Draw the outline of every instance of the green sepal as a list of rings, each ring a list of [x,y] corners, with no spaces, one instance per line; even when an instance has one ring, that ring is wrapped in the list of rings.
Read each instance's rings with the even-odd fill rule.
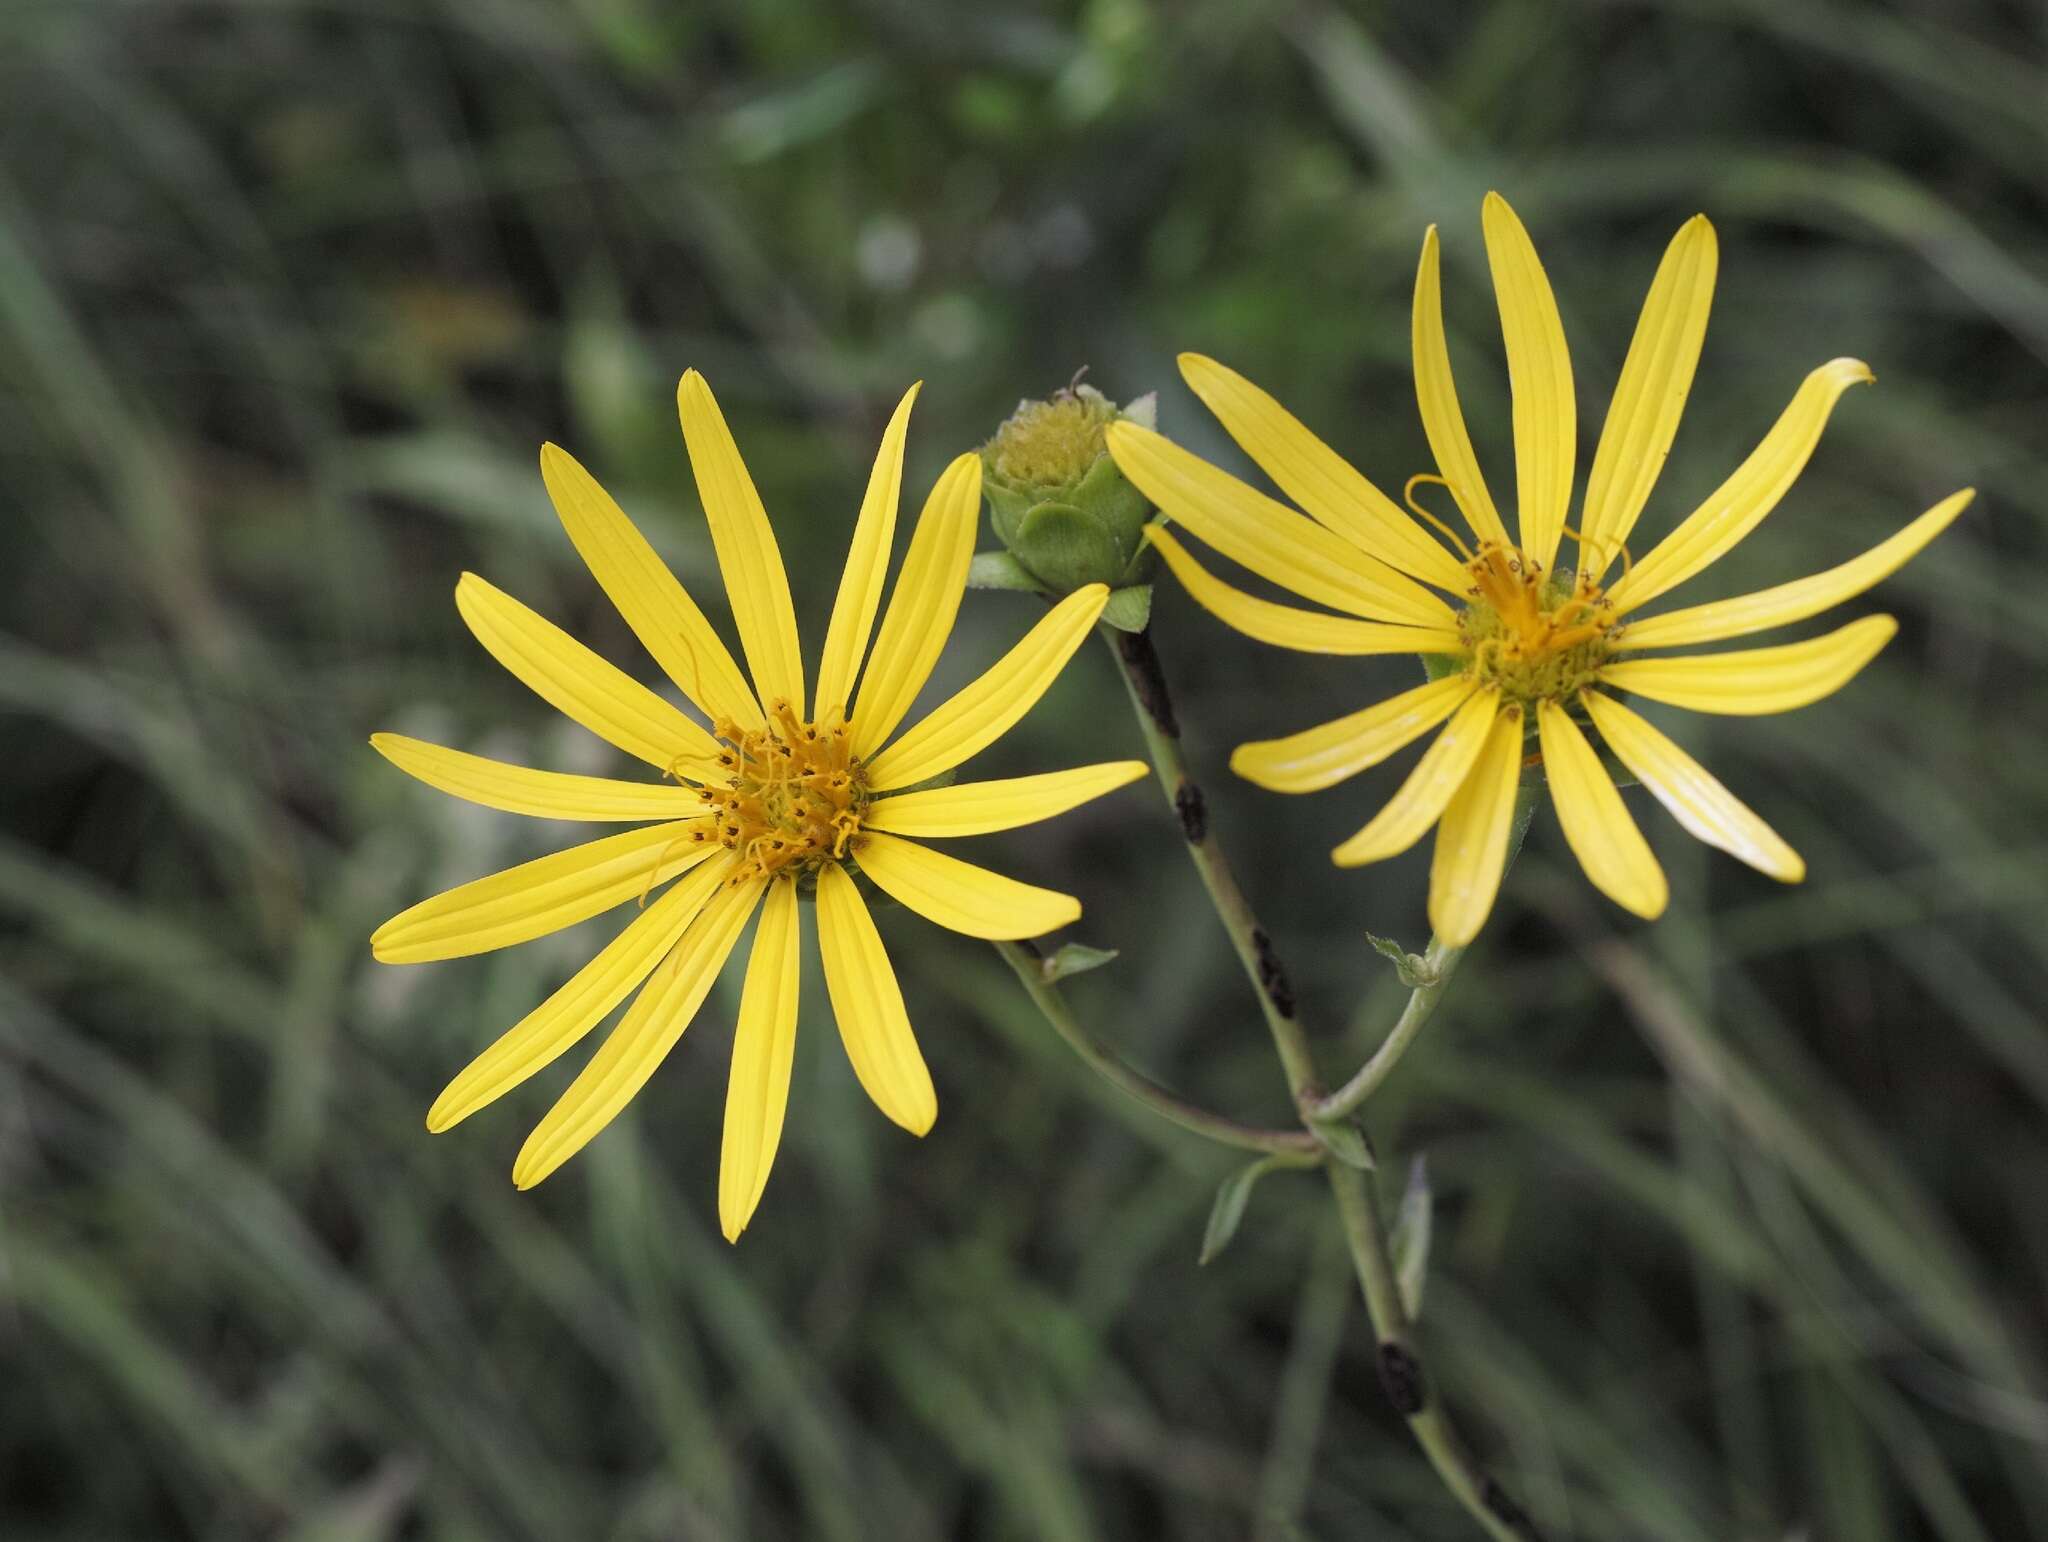
[[[1142,633],[1149,624],[1153,587],[1149,584],[1137,584],[1113,590],[1109,596],[1101,615],[1102,622],[1117,630],[1129,633]]]
[[[1250,1162],[1226,1177],[1218,1187],[1206,1226],[1198,1263],[1205,1266],[1223,1251],[1233,1239],[1244,1216],[1252,1189],[1260,1177],[1280,1163],[1277,1156],[1269,1155]]]
[[[1018,524],[1011,548],[1020,563],[1057,593],[1064,593],[1120,575],[1128,559],[1109,529],[1080,508],[1067,503],[1047,502],[1033,506]]]
[[[1038,593],[1043,591],[1044,585],[1023,567],[1011,553],[1001,550],[977,552],[971,560],[967,578],[967,587],[971,589],[998,590]]]

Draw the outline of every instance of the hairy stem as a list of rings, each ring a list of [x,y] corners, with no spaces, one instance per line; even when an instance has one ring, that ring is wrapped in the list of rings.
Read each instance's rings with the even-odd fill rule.
[[[1228,1147],[1298,1158],[1303,1166],[1313,1165],[1321,1156],[1320,1144],[1308,1131],[1259,1128],[1203,1109],[1176,1096],[1133,1067],[1079,1022],[1056,984],[1045,979],[1039,956],[1018,943],[999,941],[992,945],[1016,974],[1025,991],[1047,1021],[1085,1063],[1121,1091],[1174,1124]]]

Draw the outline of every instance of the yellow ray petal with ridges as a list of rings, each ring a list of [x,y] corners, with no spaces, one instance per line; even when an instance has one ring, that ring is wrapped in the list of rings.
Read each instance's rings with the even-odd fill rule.
[[[800,972],[799,909],[794,880],[771,883],[752,944],[734,1040],[725,1108],[718,1190],[721,1229],[728,1242],[736,1241],[758,1206],[778,1150],[784,1124],[796,1037]]]
[[[1455,615],[1437,595],[1312,520],[1257,491],[1151,430],[1125,419],[1108,425],[1105,438],[1117,465],[1134,485],[1180,525],[1227,557],[1295,594],[1363,618],[1431,626],[1452,625]]]
[[[1771,430],[1736,471],[1690,515],[1609,589],[1609,598],[1620,614],[1630,612],[1696,574],[1738,544],[1772,511],[1806,465],[1838,400],[1849,387],[1875,379],[1868,367],[1860,361],[1842,357],[1810,372]]]
[[[820,719],[835,711],[843,716],[850,703],[880,605],[892,546],[900,498],[905,443],[910,412],[922,386],[918,381],[906,391],[885,429],[857,520],[832,610],[819,667],[812,718]]]
[[[373,956],[386,964],[430,962],[500,949],[566,928],[642,895],[720,849],[714,840],[694,838],[712,828],[708,820],[694,819],[637,828],[556,852],[459,886],[416,904],[382,924],[372,936]]]
[[[979,455],[967,451],[950,463],[933,487],[907,549],[851,719],[854,754],[866,757],[886,742],[913,705],[950,636],[964,592],[979,517],[982,468]]]
[[[1821,637],[1784,645],[1686,657],[1631,659],[1602,666],[1598,678],[1603,684],[1661,702],[1698,711],[1730,715],[1763,715],[1796,709],[1826,697],[1848,683],[1895,635],[1898,625],[1892,617],[1881,615],[1862,618]]]
[[[792,598],[777,541],[748,470],[707,382],[693,369],[683,376],[678,388],[678,410],[689,456],[738,631],[757,693],[765,707],[783,698],[799,713],[805,700],[804,673]]]
[[[1546,571],[1552,567],[1569,509],[1575,474],[1577,431],[1575,391],[1562,323],[1549,282],[1528,234],[1507,201],[1490,191],[1483,203],[1482,226],[1502,324],[1512,393],[1512,417],[1518,479],[1520,547]]]
[[[1539,739],[1548,786],[1567,840],[1590,880],[1615,902],[1636,915],[1654,920],[1668,903],[1668,881],[1594,749],[1563,706],[1546,699],[1538,707]]]
[[[719,889],[656,971],[625,1016],[524,1143],[514,1162],[513,1182],[525,1190],[543,1181],[605,1128],[641,1088],[694,1019],[761,896],[764,881],[756,879]]]
[[[1715,231],[1704,215],[1697,215],[1683,225],[1668,246],[1650,287],[1604,423],[1589,475],[1581,524],[1580,574],[1597,579],[1621,552],[1656,482],[1677,429],[1701,351],[1717,275],[1718,253]]]
[[[733,865],[729,859],[703,863],[653,900],[612,941],[526,1017],[475,1058],[448,1084],[427,1113],[427,1129],[443,1132],[529,1078],[583,1038],[647,977],[726,879]]]
[[[1938,503],[1896,534],[1858,557],[1819,574],[1757,592],[1674,611],[1629,623],[1614,642],[1623,651],[1693,645],[1727,639],[1805,619],[1867,590],[1901,567],[1951,524],[1974,497],[1974,489],[1965,489]]]
[[[909,840],[879,833],[866,835],[856,846],[858,865],[881,889],[913,911],[950,930],[986,940],[1013,940],[1036,937],[1072,923],[1081,913],[1081,904],[1071,896],[1019,882]]]
[[[858,1080],[884,1116],[918,1136],[928,1132],[936,1118],[937,1106],[935,1090],[910,1025],[895,975],[869,911],[853,880],[835,863],[820,869],[816,898],[820,946],[828,994],[841,1037]]]
[[[1411,847],[1435,823],[1487,744],[1495,719],[1500,715],[1501,701],[1498,690],[1478,689],[1463,702],[1388,803],[1365,827],[1333,850],[1333,861],[1340,866],[1357,866],[1391,857]]]
[[[593,822],[671,820],[704,812],[703,798],[695,789],[672,783],[626,781],[542,770],[505,763],[397,734],[378,733],[371,736],[370,745],[400,769],[439,790],[484,806],[532,816]]]
[[[1803,859],[1772,829],[1681,748],[1637,713],[1597,691],[1584,691],[1580,698],[1597,729],[1623,765],[1659,799],[1688,833],[1782,882],[1798,882],[1806,875]]]
[[[956,766],[1007,732],[1047,690],[1098,619],[1109,594],[1106,585],[1096,584],[1074,591],[1044,616],[999,662],[934,710],[869,763],[869,784],[875,791],[888,791],[926,780]]]
[[[566,716],[617,747],[661,769],[670,770],[681,759],[703,761],[714,759],[720,747],[708,732],[667,701],[653,693],[531,610],[474,573],[463,573],[456,590],[457,608],[477,640],[515,677]]]
[[[879,799],[870,805],[862,823],[865,829],[921,838],[953,838],[1014,828],[1049,819],[1143,777],[1149,769],[1144,762],[1129,760],[1013,778],[936,787]]]
[[[1303,793],[1325,789],[1383,760],[1450,716],[1476,689],[1471,679],[1462,673],[1419,686],[1360,711],[1280,739],[1242,743],[1231,755],[1230,769],[1251,782],[1277,792]]]
[[[648,652],[691,701],[711,716],[728,715],[750,728],[762,722],[761,709],[732,656],[683,586],[601,485],[568,453],[550,442],[540,451],[543,479],[560,520],[589,569]]]
[[[1432,859],[1428,911],[1435,937],[1446,947],[1463,948],[1473,941],[1491,910],[1503,874],[1523,756],[1524,732],[1521,709],[1511,706],[1499,714],[1474,765],[1443,811]]]
[[[1144,537],[1162,554],[1168,566],[1195,600],[1227,625],[1256,640],[1299,651],[1345,656],[1454,651],[1462,642],[1454,625],[1425,627],[1369,621],[1308,611],[1255,597],[1212,576],[1162,525],[1147,526]]]
[[[1427,228],[1414,293],[1411,331],[1414,375],[1419,409],[1431,451],[1454,499],[1477,538],[1507,546],[1512,544],[1482,475],[1459,404],[1450,363],[1442,315],[1439,242],[1435,225]]]
[[[1415,578],[1462,595],[1469,581],[1462,564],[1416,521],[1262,389],[1224,365],[1201,354],[1189,352],[1178,356],[1182,376],[1245,452],[1303,511],[1359,548]]]

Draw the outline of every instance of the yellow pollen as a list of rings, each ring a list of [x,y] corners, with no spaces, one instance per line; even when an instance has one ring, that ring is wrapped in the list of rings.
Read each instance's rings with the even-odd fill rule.
[[[745,731],[730,718],[718,718],[712,729],[731,748],[718,755],[718,766],[729,774],[724,787],[710,781],[704,789],[716,820],[718,840],[739,857],[730,882],[813,873],[826,862],[845,858],[869,801],[864,764],[852,754],[848,726],[837,715],[815,724],[801,720],[787,699],[772,702],[765,727]]]
[[[1564,568],[1548,575],[1521,550],[1486,541],[1466,566],[1472,580],[1460,626],[1477,680],[1500,690],[1509,700],[1527,705],[1545,699],[1568,701],[1593,680],[1610,652],[1616,617],[1599,585]]]

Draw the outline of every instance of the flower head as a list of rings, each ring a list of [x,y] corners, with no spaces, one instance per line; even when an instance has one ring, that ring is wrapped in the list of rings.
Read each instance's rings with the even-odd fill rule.
[[[481,578],[465,573],[455,592],[463,620],[498,661],[565,715],[662,773],[663,780],[612,780],[513,766],[387,733],[371,741],[394,764],[443,791],[508,812],[639,826],[474,881],[415,905],[376,930],[374,955],[397,964],[466,956],[535,938],[633,901],[639,914],[584,968],[455,1077],[430,1110],[428,1128],[443,1131],[542,1069],[639,990],[624,1017],[525,1143],[513,1170],[520,1188],[538,1184],[598,1133],[631,1099],[693,1019],[751,916],[759,914],[743,986],[728,1089],[719,1193],[722,1230],[736,1239],[762,1195],[782,1131],[798,1010],[800,893],[814,897],[828,997],[856,1077],[888,1118],[920,1135],[933,1125],[937,1100],[881,940],[850,868],[925,918],[970,936],[1016,940],[1076,920],[1079,902],[950,857],[912,838],[963,836],[1035,823],[1142,776],[1143,763],[1121,762],[998,781],[910,789],[947,773],[1008,731],[1050,685],[1100,614],[1107,591],[1099,584],[1066,597],[987,673],[898,734],[953,629],[980,511],[980,458],[956,457],[930,493],[876,634],[897,509],[913,386],[889,422],[856,524],[814,683],[808,692],[790,592],[775,534],[709,387],[693,370],[678,388],[681,423],[748,670],[744,672],[675,577],[603,489],[562,449],[543,447],[542,475],[564,527],[601,587],[708,728]]]
[[[1973,494],[1959,491],[1862,556],[1825,572],[1754,594],[1644,617],[1642,608],[1715,562],[1757,527],[1798,477],[1840,395],[1873,376],[1861,361],[1839,358],[1811,371],[1764,440],[1711,496],[1638,560],[1627,545],[1670,447],[1701,349],[1717,264],[1715,232],[1702,215],[1676,233],[1651,284],[1588,474],[1577,527],[1568,524],[1578,444],[1573,376],[1557,306],[1528,234],[1503,198],[1489,194],[1482,221],[1509,362],[1519,518],[1512,537],[1481,474],[1453,386],[1442,320],[1437,232],[1426,233],[1415,291],[1412,346],[1418,403],[1438,472],[1410,479],[1405,512],[1255,385],[1202,355],[1182,355],[1183,376],[1245,451],[1306,514],[1272,500],[1157,435],[1125,423],[1110,425],[1107,443],[1128,477],[1181,526],[1261,577],[1342,614],[1304,610],[1254,597],[1211,576],[1170,532],[1154,526],[1148,536],[1198,601],[1241,632],[1285,648],[1332,654],[1420,653],[1433,678],[1391,699],[1283,739],[1241,745],[1231,763],[1242,776],[1278,791],[1305,792],[1332,786],[1442,726],[1412,772],[1381,813],[1333,853],[1346,867],[1397,855],[1437,826],[1428,912],[1447,945],[1468,944],[1489,913],[1503,869],[1523,769],[1541,764],[1568,841],[1593,883],[1630,911],[1653,918],[1665,906],[1668,884],[1585,731],[1589,726],[1691,834],[1786,882],[1803,878],[1803,861],[1777,834],[1666,736],[1616,698],[1621,692],[1709,713],[1762,714],[1806,706],[1845,685],[1896,632],[1892,618],[1871,615],[1811,640],[1678,658],[1664,650],[1730,639],[1808,618],[1872,586],[1911,558],[1959,514]],[[1445,487],[1471,532],[1468,540],[1415,501],[1418,483]]]

